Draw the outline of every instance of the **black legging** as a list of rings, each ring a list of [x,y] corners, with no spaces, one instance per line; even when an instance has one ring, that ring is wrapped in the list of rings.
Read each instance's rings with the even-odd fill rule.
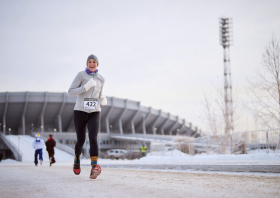
[[[86,125],[88,124],[89,137],[90,145],[90,156],[98,156],[98,148],[97,137],[99,126],[99,122],[100,112],[96,112],[88,113],[81,111],[74,110],[74,121],[76,130],[77,138],[77,142],[75,146],[75,155],[79,157],[82,151],[82,148],[84,144],[86,136]]]

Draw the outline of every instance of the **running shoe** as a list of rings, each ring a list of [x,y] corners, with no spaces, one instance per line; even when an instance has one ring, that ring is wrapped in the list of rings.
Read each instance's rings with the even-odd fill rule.
[[[79,175],[81,171],[80,166],[80,160],[79,159],[75,159],[74,162],[73,170],[74,174]]]
[[[100,176],[101,172],[101,167],[98,165],[93,165],[90,173],[90,177],[88,178],[92,179],[96,179],[99,174]]]

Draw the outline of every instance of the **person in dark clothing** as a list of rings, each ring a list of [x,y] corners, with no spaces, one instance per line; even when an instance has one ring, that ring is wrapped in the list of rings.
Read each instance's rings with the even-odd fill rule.
[[[50,167],[51,165],[52,164],[56,162],[54,156],[54,148],[56,145],[56,141],[53,139],[51,133],[49,136],[50,138],[46,141],[45,145],[46,143],[46,149],[48,153],[50,162]]]

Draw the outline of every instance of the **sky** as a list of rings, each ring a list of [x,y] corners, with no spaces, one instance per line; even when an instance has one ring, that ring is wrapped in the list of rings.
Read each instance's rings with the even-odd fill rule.
[[[67,92],[69,87],[77,73],[86,67],[86,59],[91,54],[95,54],[99,60],[99,73],[105,78],[104,95],[139,101],[143,105],[164,111],[184,118],[203,131],[207,131],[207,124],[201,119],[203,110],[204,93],[213,95],[213,85],[219,82],[223,83],[223,49],[219,41],[219,18],[224,17],[232,18],[233,24],[233,45],[230,49],[231,68],[233,88],[241,90],[241,94],[246,95],[244,87],[248,85],[247,79],[254,77],[256,69],[261,66],[261,57],[265,47],[271,39],[273,33],[278,41],[280,37],[280,0],[196,0],[105,0],[101,1],[89,0],[47,0],[38,1],[0,0],[0,92],[20,92],[24,91],[45,92]],[[256,130],[251,114],[247,112],[245,118],[236,130]]]

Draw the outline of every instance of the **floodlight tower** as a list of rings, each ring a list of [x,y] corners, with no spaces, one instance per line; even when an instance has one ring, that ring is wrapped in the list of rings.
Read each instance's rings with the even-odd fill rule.
[[[232,83],[231,78],[230,57],[230,46],[233,45],[232,32],[232,19],[230,18],[220,18],[220,43],[223,47],[224,51],[224,100],[225,110],[224,114],[225,124],[225,134],[229,134],[233,132],[234,128],[233,118],[233,114],[232,93]]]

